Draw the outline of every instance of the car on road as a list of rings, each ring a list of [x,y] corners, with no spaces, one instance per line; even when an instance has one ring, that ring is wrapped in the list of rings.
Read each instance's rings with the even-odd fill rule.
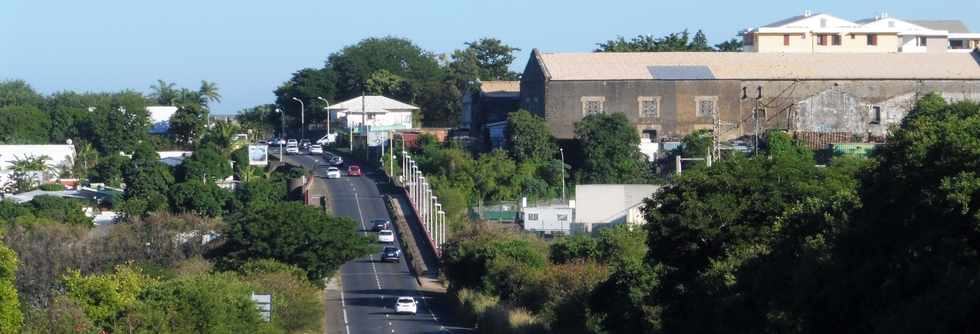
[[[332,154],[332,153],[327,152],[324,154],[326,161],[328,161],[331,165],[335,166],[339,166],[342,165],[344,161],[341,156]]]
[[[293,145],[298,145],[298,141],[295,139],[288,139],[285,144],[288,145],[292,144]]]
[[[391,223],[389,220],[381,219],[371,220],[373,231],[378,232],[382,230],[391,230]]]
[[[301,139],[299,142],[299,146],[303,149],[307,150],[310,148],[311,142],[309,139]]]
[[[315,145],[311,145],[309,149],[309,154],[322,154],[323,152],[322,146],[321,145],[313,144]]]
[[[396,247],[387,246],[383,249],[381,253],[381,258],[382,262],[400,262],[401,250]]]
[[[339,169],[335,167],[328,167],[326,173],[326,178],[329,179],[337,179],[341,178],[341,173]]]
[[[295,144],[287,144],[286,149],[286,154],[299,154],[299,149],[297,145]]]
[[[412,297],[403,296],[397,298],[395,306],[395,312],[399,314],[411,314],[413,315],[417,313],[417,304],[416,300]]]
[[[378,232],[378,241],[381,243],[393,243],[395,242],[395,238],[394,233],[392,230],[382,230]]]
[[[347,172],[349,177],[350,176],[362,176],[362,172],[359,166],[357,165],[350,165]]]

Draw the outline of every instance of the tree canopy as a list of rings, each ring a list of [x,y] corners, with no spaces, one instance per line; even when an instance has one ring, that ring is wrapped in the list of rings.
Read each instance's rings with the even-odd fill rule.
[[[648,177],[649,169],[645,157],[639,150],[640,137],[624,114],[620,113],[612,114],[592,114],[587,116],[575,125],[575,134],[582,148],[582,165],[578,175],[584,183],[605,184],[636,183],[645,181]]]

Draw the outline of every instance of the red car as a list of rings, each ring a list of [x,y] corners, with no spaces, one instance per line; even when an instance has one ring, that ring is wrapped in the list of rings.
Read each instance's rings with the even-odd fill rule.
[[[347,172],[349,177],[350,176],[362,176],[362,173],[360,167],[356,165],[350,165]]]

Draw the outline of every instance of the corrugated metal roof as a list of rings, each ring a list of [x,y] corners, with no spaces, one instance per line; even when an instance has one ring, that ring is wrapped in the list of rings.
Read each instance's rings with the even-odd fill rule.
[[[934,30],[944,30],[950,33],[968,33],[970,32],[966,25],[962,21],[958,20],[910,20],[906,22],[914,24],[919,25],[926,28]]]
[[[383,113],[392,110],[415,110],[419,109],[418,107],[408,104],[383,96],[364,96],[363,106],[367,109],[369,113]],[[362,113],[362,97],[359,96],[330,106],[328,110],[343,111],[353,113]]]
[[[881,53],[844,54],[822,53],[757,53],[723,52],[649,52],[645,53],[540,53],[541,63],[551,80],[658,80],[649,68],[656,66],[700,66],[708,68],[716,79],[755,80],[912,79],[980,79],[980,62],[977,52],[965,53],[923,53],[919,54]]]

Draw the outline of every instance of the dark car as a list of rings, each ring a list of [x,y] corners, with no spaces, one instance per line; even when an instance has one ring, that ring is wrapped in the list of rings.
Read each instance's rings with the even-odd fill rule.
[[[361,168],[357,165],[350,165],[348,168],[348,176],[362,176]]]
[[[399,248],[388,246],[383,249],[381,253],[381,260],[384,262],[400,262],[401,252]]]
[[[373,220],[371,221],[372,227],[373,232],[378,232],[382,230],[391,230],[391,222],[387,220],[381,219],[377,219],[379,220]]]

